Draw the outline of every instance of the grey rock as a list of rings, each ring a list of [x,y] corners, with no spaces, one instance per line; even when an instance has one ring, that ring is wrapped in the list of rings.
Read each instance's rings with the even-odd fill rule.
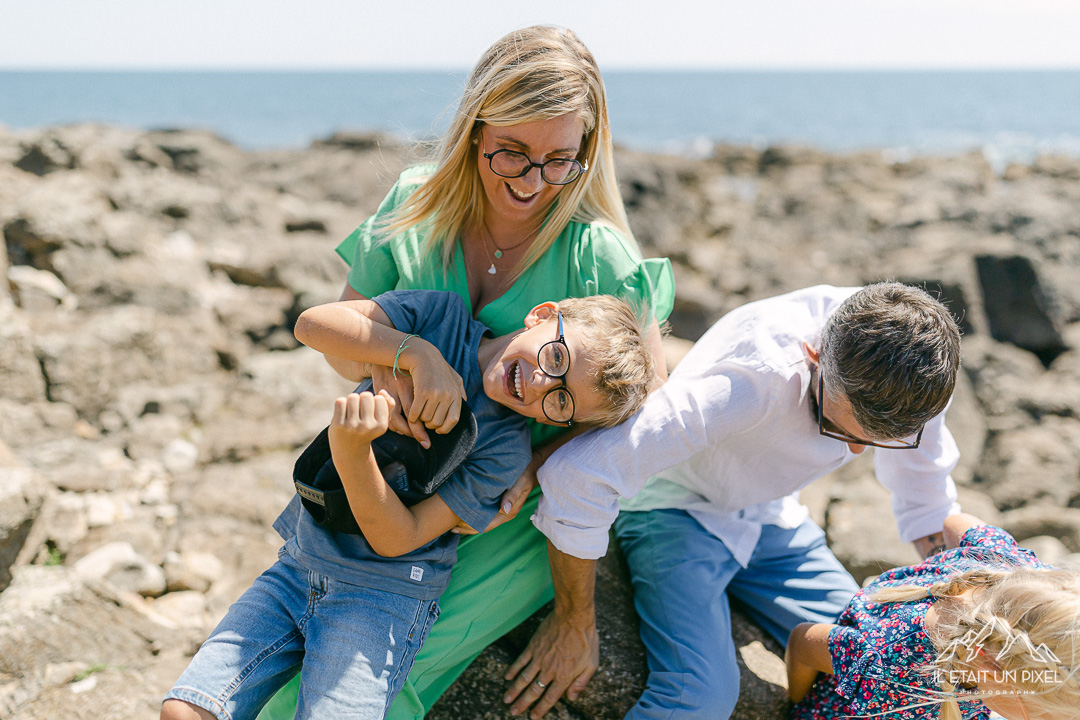
[[[1080,449],[1080,421],[1051,417],[1038,424],[994,434],[989,441],[976,473],[975,481],[980,488],[989,493],[999,507],[1006,510],[1032,503],[1047,503],[1060,506],[1067,506],[1073,498],[1080,497],[1080,459],[1077,454]]]
[[[90,248],[103,246],[106,239],[100,221],[111,209],[108,198],[92,180],[78,173],[58,173],[42,180],[18,200],[19,216],[6,222],[3,231],[11,265],[30,265],[39,269],[54,270],[53,252],[68,246]]]
[[[1059,539],[1071,553],[1080,552],[1080,509],[1055,507],[1047,505],[1030,505],[1003,513],[1001,522],[1001,526],[1019,540],[1023,541],[1035,536],[1051,536]]]
[[[128,542],[113,542],[99,548],[77,561],[73,567],[77,575],[84,581],[105,580],[120,590],[146,596],[155,597],[164,593],[166,589],[165,573],[160,567],[142,558]]]
[[[350,390],[314,352],[296,347],[291,324],[304,308],[339,297],[346,269],[332,247],[378,206],[400,169],[418,157],[388,138],[344,134],[306,149],[247,153],[204,131],[136,131],[87,125],[14,133],[0,129],[0,287],[0,439],[10,450],[2,473],[23,472],[41,502],[9,565],[16,580],[0,596],[0,715],[25,720],[65,717],[149,718],[211,625],[274,558],[281,541],[270,524],[293,495],[289,472],[299,450],[327,423],[333,398]],[[1042,547],[1043,555],[1069,550],[1059,563],[1080,565],[1080,496],[1077,427],[1080,422],[1080,268],[1080,192],[1074,159],[1047,157],[997,176],[981,153],[952,158],[908,158],[874,152],[838,156],[795,146],[759,149],[728,146],[699,161],[618,150],[619,178],[633,229],[645,254],[671,257],[679,286],[672,322],[679,337],[695,338],[719,315],[746,302],[823,282],[849,286],[891,276],[941,291],[964,326],[963,373],[947,418],[963,454],[955,475],[963,508]],[[876,484],[869,454],[802,492],[813,518],[823,525],[843,562],[858,576],[915,559],[910,546],[898,541],[885,490]],[[624,571],[606,561],[599,583],[604,665],[581,700],[558,705],[552,716],[578,719],[622,716],[641,690],[646,672]],[[435,709],[439,717],[502,717],[502,673],[526,641],[539,616],[490,647]],[[735,635],[743,670],[739,718],[786,717],[778,647],[742,615],[735,614]],[[138,548],[138,567],[163,567],[167,592],[152,601],[102,580],[87,586],[70,568],[112,542]],[[0,504],[0,517],[27,506],[25,499]],[[155,595],[161,588],[139,581],[127,585]],[[667,341],[673,363],[682,349]]]
[[[182,670],[182,653],[198,641],[201,632],[168,627],[155,620],[142,598],[89,587],[81,582],[72,569],[60,567],[28,567],[19,569],[11,586],[0,595],[0,678],[16,678],[16,683],[0,685],[0,710],[5,717],[33,720],[61,717],[85,718],[104,715],[119,718],[144,718],[156,713],[160,703],[163,668],[169,676]],[[71,685],[55,685],[56,667],[78,662],[100,670],[93,674],[100,679],[82,693],[73,693]]]
[[[32,332],[25,316],[17,311],[13,304],[4,304],[0,301],[0,386],[3,388],[1,398],[18,403],[29,403],[46,400],[46,387],[45,378],[34,351],[34,344]]]
[[[14,164],[18,169],[40,176],[59,170],[75,168],[75,158],[68,149],[54,139],[48,139],[33,143],[23,148],[24,154]]]
[[[41,508],[44,494],[42,484],[30,469],[24,466],[4,444],[0,441],[0,592],[11,582],[11,568],[22,550]]]
[[[220,327],[203,313],[185,317],[169,317],[154,312],[148,308],[121,306],[70,320],[59,319],[41,328],[41,334],[35,338],[36,351],[43,367],[50,399],[69,403],[92,422],[117,398],[123,388],[134,382],[147,381],[161,384],[214,374],[220,366],[216,346],[223,344]],[[70,332],[77,320],[81,321],[79,333]]]
[[[18,265],[10,268],[7,274],[16,304],[22,309],[32,312],[42,312],[56,310],[58,306],[74,307],[77,303],[77,299],[56,275],[46,270],[38,270],[29,266]]]
[[[178,627],[192,628],[208,632],[213,627],[205,596],[200,592],[192,590],[183,590],[169,592],[156,598],[151,607],[153,612],[171,621]]]
[[[1067,547],[1058,539],[1050,536],[1036,536],[1025,539],[1020,545],[1035,552],[1039,560],[1044,563],[1050,565],[1057,565],[1070,554]]]
[[[999,341],[1011,343],[1035,353],[1047,366],[1059,354],[1067,349],[1062,338],[1058,310],[1052,293],[1040,279],[1035,265],[1030,258],[1021,256],[999,257],[980,255],[975,258],[983,293],[983,302],[992,336]]]
[[[916,563],[920,559],[913,547],[900,541],[889,501],[889,491],[874,480],[865,477],[857,482],[844,485],[832,498],[826,510],[826,533],[829,545],[835,555],[857,581],[895,567]]]
[[[199,593],[205,593],[213,583],[221,579],[224,574],[224,566],[217,556],[211,553],[178,553],[174,552],[168,554],[163,567],[165,572],[168,591],[170,594],[180,591],[195,591]]]

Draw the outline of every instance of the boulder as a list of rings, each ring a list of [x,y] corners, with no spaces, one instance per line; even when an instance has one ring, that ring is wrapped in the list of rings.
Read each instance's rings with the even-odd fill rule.
[[[1036,536],[1049,536],[1058,538],[1071,553],[1080,552],[1080,508],[1063,508],[1046,505],[1030,505],[1003,513],[1001,520],[1001,526],[1018,540],[1023,541]]]
[[[28,265],[16,265],[8,270],[7,277],[16,303],[20,308],[32,312],[43,312],[54,311],[60,306],[74,307],[78,300],[56,275],[46,270],[38,270]]]
[[[114,542],[101,547],[77,561],[72,568],[82,581],[107,581],[121,591],[136,593],[143,596],[155,597],[164,593],[166,589],[165,573],[160,566],[151,563],[137,553],[131,544],[122,542]]]
[[[999,508],[1006,510],[1033,503],[1045,503],[1058,506],[1067,506],[1075,498],[1080,499],[1080,421],[1069,418],[1050,417],[1038,424],[992,434],[975,474],[976,486],[988,493]]]
[[[89,586],[81,581],[73,569],[62,567],[22,567],[11,584],[0,596],[0,677],[14,681],[0,684],[0,714],[21,720],[45,720],[58,717],[80,718],[104,715],[119,718],[142,718],[156,716],[163,692],[156,689],[182,669],[183,655],[203,632],[183,629],[154,614],[140,596]],[[87,669],[72,677],[70,670],[76,662]],[[86,684],[73,684],[77,677]]]
[[[625,562],[613,540],[609,554],[599,562],[596,601],[598,630],[601,640],[600,666],[583,694],[576,701],[560,700],[546,717],[565,720],[614,720],[624,717],[644,690],[647,673],[644,648],[639,639],[630,583]],[[550,611],[550,604],[480,655],[448,692],[438,701],[427,716],[431,720],[449,720],[464,717],[492,720],[511,717],[502,699],[508,683],[502,678],[510,664],[524,648],[536,627]],[[744,612],[736,608],[732,611],[733,633],[740,669],[740,699],[732,717],[736,720],[767,720],[787,716],[790,705],[786,695],[786,680],[781,647],[750,620]]]
[[[874,479],[864,476],[855,482],[846,484],[833,495],[826,509],[825,528],[829,546],[838,559],[858,582],[891,568],[916,563],[920,559],[913,546],[900,540],[891,507],[889,491]]]
[[[1035,264],[1030,258],[1022,256],[999,257],[979,254],[975,259],[983,294],[983,304],[989,323],[990,334],[998,341],[1011,343],[1032,352],[1046,365],[1067,349],[1062,338],[1058,311],[1053,293],[1041,280]]]
[[[6,304],[0,298],[0,385],[3,389],[1,397],[12,402],[29,403],[46,400],[46,384],[43,370],[35,353],[33,335],[24,313],[18,312],[13,304]]]
[[[22,148],[24,154],[13,164],[21,170],[40,176],[59,170],[72,169],[76,166],[76,161],[70,150],[54,138],[47,138],[30,144]]]

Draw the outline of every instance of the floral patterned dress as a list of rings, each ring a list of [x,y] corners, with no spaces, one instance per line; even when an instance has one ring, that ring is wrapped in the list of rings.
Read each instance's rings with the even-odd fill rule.
[[[868,597],[883,587],[912,584],[927,587],[957,573],[985,567],[1025,567],[1046,568],[1031,551],[1021,548],[1007,532],[991,525],[968,529],[961,540],[959,548],[942,552],[916,565],[897,568],[883,574],[855,595],[829,634],[828,643],[835,674],[820,676],[804,699],[795,705],[792,716],[795,720],[829,720],[836,718],[873,715],[890,720],[911,720],[940,717],[937,702],[916,707],[927,694],[942,690],[928,667],[939,654],[924,630],[924,616],[933,604],[933,599],[904,603],[874,603]],[[980,700],[958,702],[964,720],[988,720],[990,712]]]

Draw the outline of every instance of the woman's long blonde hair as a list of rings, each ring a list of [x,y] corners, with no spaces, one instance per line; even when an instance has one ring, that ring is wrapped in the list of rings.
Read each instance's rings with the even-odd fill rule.
[[[869,597],[873,602],[910,602],[928,598],[950,598],[975,588],[970,602],[937,605],[940,617],[929,635],[939,653],[930,671],[936,670],[939,678],[977,677],[990,666],[995,677],[1005,680],[1024,697],[1025,704],[1063,718],[1076,717],[1080,700],[1080,573],[1066,570],[1023,568],[977,569],[957,574],[927,588],[913,585],[882,588]],[[990,697],[984,692],[961,692],[948,680],[940,681],[943,692],[919,699],[940,704],[942,720],[961,720],[958,701]]]
[[[507,126],[549,119],[572,113],[584,122],[584,138],[578,158],[589,170],[563,189],[531,248],[513,270],[519,273],[541,257],[571,220],[583,222],[602,221],[633,240],[615,177],[612,144],[604,84],[592,54],[571,30],[549,26],[534,26],[509,33],[489,48],[478,62],[469,79],[453,121],[435,151],[437,167],[382,230],[386,237],[422,223],[427,231],[423,252],[440,256],[445,269],[451,264],[455,245],[463,230],[484,223],[484,195],[477,164],[477,142],[482,125]]]

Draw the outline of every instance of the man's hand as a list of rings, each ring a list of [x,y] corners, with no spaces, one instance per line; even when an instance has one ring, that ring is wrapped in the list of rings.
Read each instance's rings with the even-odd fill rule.
[[[511,711],[515,716],[533,706],[530,715],[534,720],[543,716],[565,692],[567,699],[574,700],[582,692],[596,670],[599,662],[599,637],[596,629],[594,603],[596,561],[576,558],[561,552],[549,540],[548,551],[555,594],[555,609],[541,624],[524,651],[510,667],[505,678],[513,681],[503,701],[512,705]]]
[[[599,637],[594,623],[584,625],[561,618],[553,611],[540,625],[525,650],[510,667],[505,678],[513,681],[504,698],[504,703],[512,703],[511,714],[518,715],[533,705],[530,716],[535,719],[542,717],[564,693],[571,700],[576,699],[596,671],[599,661]]]

